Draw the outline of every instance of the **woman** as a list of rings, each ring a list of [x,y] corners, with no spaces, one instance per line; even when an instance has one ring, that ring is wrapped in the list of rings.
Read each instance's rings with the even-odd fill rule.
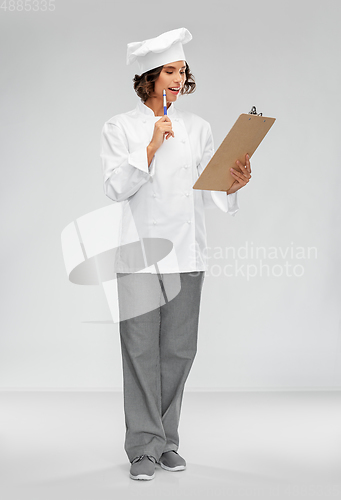
[[[206,233],[203,208],[217,207],[233,215],[238,211],[237,191],[248,183],[251,176],[250,161],[246,156],[245,167],[237,161],[242,173],[231,171],[236,180],[228,192],[203,191],[191,189],[213,154],[213,143],[210,124],[196,115],[178,110],[174,105],[179,96],[195,91],[195,83],[182,48],[192,37],[187,29],[182,28],[164,33],[153,39],[128,44],[127,63],[138,62],[140,70],[134,79],[134,88],[140,98],[135,110],[115,116],[106,122],[102,131],[102,152],[105,195],[117,202],[122,202],[121,239],[116,261],[120,318],[120,334],[122,353],[125,419],[126,425],[125,449],[131,464],[130,475],[132,479],[154,479],[156,462],[167,471],[180,471],[186,469],[186,461],[178,453],[179,441],[178,428],[184,387],[196,353],[200,297],[206,268]],[[163,90],[166,90],[167,115],[164,115]]]

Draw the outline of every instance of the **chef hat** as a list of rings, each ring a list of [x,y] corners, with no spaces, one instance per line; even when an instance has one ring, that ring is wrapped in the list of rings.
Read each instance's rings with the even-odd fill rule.
[[[127,65],[131,64],[136,61],[138,62],[140,70],[140,74],[171,62],[182,60],[186,60],[183,48],[183,44],[189,42],[192,38],[191,33],[185,28],[179,28],[164,33],[154,38],[138,42],[132,42],[127,45]]]

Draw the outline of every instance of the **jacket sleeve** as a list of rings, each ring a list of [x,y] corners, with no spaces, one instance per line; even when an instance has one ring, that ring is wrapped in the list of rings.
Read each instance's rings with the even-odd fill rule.
[[[137,192],[140,187],[148,181],[155,171],[154,157],[148,168],[147,146],[133,151],[129,151],[127,138],[123,129],[117,124],[106,122],[103,127],[101,137],[101,151],[100,156],[102,161],[103,175],[103,185],[105,194],[111,199],[117,202],[124,201]]]
[[[212,208],[219,207],[223,212],[230,213],[233,217],[239,209],[238,202],[238,192],[227,195],[225,191],[212,191],[202,190],[204,203],[205,208]],[[213,156],[214,154],[214,146],[212,133],[210,125],[208,123],[208,127],[206,141],[204,152],[200,163],[198,167],[199,177]]]

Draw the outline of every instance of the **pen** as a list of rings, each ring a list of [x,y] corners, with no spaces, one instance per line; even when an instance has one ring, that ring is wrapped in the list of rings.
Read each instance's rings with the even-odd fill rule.
[[[167,115],[167,106],[166,95],[166,91],[164,88],[163,93],[163,101],[164,111],[164,115]]]

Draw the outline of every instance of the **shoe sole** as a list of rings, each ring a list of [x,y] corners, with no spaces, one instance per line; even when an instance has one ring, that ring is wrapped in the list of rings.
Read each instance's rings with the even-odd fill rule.
[[[136,476],[129,474],[130,478],[136,480],[150,480],[154,479],[155,475],[155,472],[152,476],[144,474],[140,474]]]
[[[158,462],[160,466],[164,469],[168,471],[181,471],[186,469],[186,466],[182,465],[173,467],[174,468],[169,467],[165,465],[161,462]]]

